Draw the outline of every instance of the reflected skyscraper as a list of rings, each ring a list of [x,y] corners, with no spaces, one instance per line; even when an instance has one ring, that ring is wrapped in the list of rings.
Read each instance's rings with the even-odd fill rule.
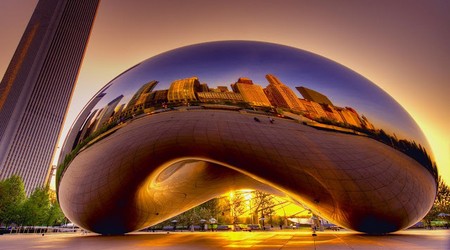
[[[49,173],[52,157],[76,79],[97,10],[99,0],[40,0],[37,5],[7,70],[0,84],[0,180],[15,174],[23,178],[27,194],[37,187],[43,186]]]
[[[80,121],[72,125],[72,129],[83,130],[79,132],[81,133],[76,134],[72,134],[65,138],[65,142],[70,141],[74,142],[78,142],[78,141],[83,134],[82,132],[85,132],[93,116],[93,114],[90,115],[90,112],[95,106],[106,94],[105,93],[101,93],[96,96],[92,98],[88,106],[85,107],[87,111],[82,112],[76,119]],[[62,161],[64,156],[69,153],[67,148],[66,150],[61,150],[59,158],[59,161]]]
[[[190,78],[182,79],[174,81],[171,85],[168,92],[168,98],[169,102],[180,102],[184,101],[186,102],[190,101],[197,100],[197,98],[195,94],[196,91],[200,91],[202,89],[200,85],[200,83],[197,77],[192,77]]]
[[[291,89],[282,83],[278,78],[271,74],[267,74],[266,79],[268,80],[269,84],[264,90],[272,104],[277,107],[287,108],[297,110],[306,110],[300,102],[298,98]]]
[[[144,108],[148,98],[149,98],[150,94],[155,87],[158,83],[158,81],[153,80],[144,85],[134,94],[132,98],[129,102],[127,106],[127,110],[130,109]]]
[[[100,128],[110,121],[109,120],[113,114],[117,111],[116,109],[118,105],[124,96],[122,95],[120,95],[110,102],[103,108],[101,112],[99,112],[94,130],[94,131]]]
[[[313,101],[322,104],[333,105],[331,101],[328,98],[328,97],[314,90],[304,87],[296,87],[296,88],[301,94],[304,98],[310,101]]]
[[[270,107],[271,105],[270,101],[269,100],[264,92],[262,87],[259,85],[253,83],[253,81],[247,78],[244,77],[240,77],[237,82],[233,84],[231,84],[231,86],[234,92],[239,93],[242,95],[244,101],[256,106],[266,106]]]

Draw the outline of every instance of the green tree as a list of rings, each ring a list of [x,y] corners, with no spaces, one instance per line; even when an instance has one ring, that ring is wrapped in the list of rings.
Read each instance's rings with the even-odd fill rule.
[[[47,225],[50,211],[51,208],[49,196],[49,191],[48,187],[44,188],[36,188],[27,200],[23,204],[21,210],[21,221],[20,221],[22,225],[29,225],[40,226]]]
[[[441,177],[440,175],[438,178],[438,188],[436,197],[433,205],[431,209],[428,213],[423,220],[429,228],[431,225],[431,221],[441,219],[446,219],[448,224],[449,217],[447,216],[441,216],[439,215],[446,214],[450,214],[450,190],[449,186],[445,183]]]
[[[64,221],[65,220],[65,216],[61,209],[59,204],[56,200],[50,202],[50,207],[46,224],[49,226],[61,225]]]
[[[436,200],[437,205],[440,209],[441,212],[446,213],[450,213],[450,190],[449,186],[445,183],[441,177],[442,176],[439,176],[438,181],[439,186],[437,195]]]
[[[176,216],[175,218],[178,222],[178,224],[183,226],[187,228],[189,228],[189,226],[196,224],[200,219],[199,214],[198,216],[197,211],[200,209],[197,207],[195,207],[181,214]]]
[[[187,228],[191,225],[201,225],[201,219],[207,221],[211,218],[215,218],[215,216],[219,214],[218,205],[218,199],[214,198],[200,205],[171,218],[164,221],[154,227],[159,227],[171,225],[173,220],[176,220],[178,226],[182,226]]]
[[[218,203],[218,199],[216,198],[214,198],[200,205],[198,213],[201,219],[210,220],[208,219],[213,218],[218,219],[217,217],[219,214]]]
[[[21,208],[22,204],[25,200],[26,196],[22,179],[18,175],[14,175],[0,182],[0,224],[10,225],[12,223],[16,223],[20,220]]]

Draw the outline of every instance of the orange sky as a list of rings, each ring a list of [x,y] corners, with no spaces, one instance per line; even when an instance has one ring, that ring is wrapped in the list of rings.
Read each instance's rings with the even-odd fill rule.
[[[132,0],[105,0],[101,3],[75,91],[63,135],[64,136],[77,114],[94,93],[110,80],[128,68],[145,59],[171,49],[195,43],[222,40],[252,40],[278,43],[310,51],[341,63],[369,79],[394,97],[413,117],[425,133],[432,147],[441,175],[450,184],[450,62],[450,2],[442,0],[380,1],[306,1],[290,0],[280,1],[260,0],[244,1],[170,0],[166,1]],[[34,8],[37,1],[27,0],[0,0],[0,49],[0,75],[3,75]]]

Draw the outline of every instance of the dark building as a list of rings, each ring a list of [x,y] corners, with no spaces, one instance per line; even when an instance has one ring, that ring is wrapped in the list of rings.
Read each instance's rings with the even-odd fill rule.
[[[0,84],[0,179],[5,179],[15,174],[23,178],[27,195],[36,188],[44,185],[50,172],[52,158],[66,111],[77,77],[98,5],[99,0],[40,0],[37,5],[6,72]]]
[[[322,104],[334,105],[332,103],[328,98],[328,97],[314,90],[306,88],[307,87],[296,87],[296,88],[306,100],[312,101]]]
[[[209,92],[209,88],[207,84],[208,83],[204,83],[200,84],[202,91],[200,92]]]

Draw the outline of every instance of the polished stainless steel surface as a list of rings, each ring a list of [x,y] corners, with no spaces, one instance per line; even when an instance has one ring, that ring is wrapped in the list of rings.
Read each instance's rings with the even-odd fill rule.
[[[435,196],[437,171],[425,137],[406,111],[387,94],[365,78],[335,62],[311,53],[294,48],[268,43],[241,41],[228,41],[193,45],[164,53],[137,64],[111,81],[93,97],[74,123],[63,147],[57,175],[58,196],[63,210],[70,219],[81,226],[98,233],[121,233],[133,231],[162,221],[231,189],[254,188],[277,194],[302,204],[331,221],[354,230],[371,233],[391,232],[410,226],[422,218],[430,208]]]

